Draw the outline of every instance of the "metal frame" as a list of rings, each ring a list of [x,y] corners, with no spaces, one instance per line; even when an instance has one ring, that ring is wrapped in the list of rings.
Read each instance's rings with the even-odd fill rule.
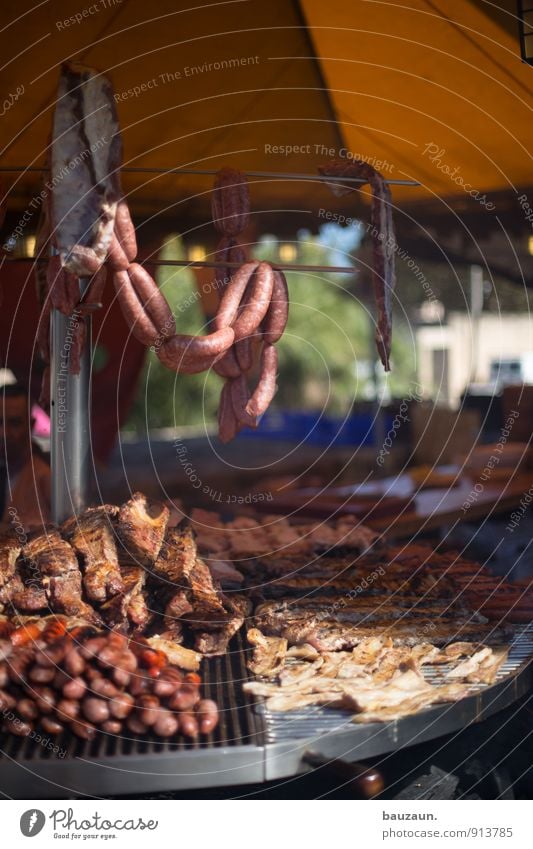
[[[533,6],[530,0],[526,0],[526,4],[523,0],[518,0],[517,5],[519,37],[522,62],[533,65]],[[525,16],[529,14],[531,17],[531,23],[526,23]]]
[[[523,655],[532,648],[531,634],[513,661],[510,657],[502,680],[454,703],[439,705],[392,722],[357,725],[350,721],[351,714],[321,709],[314,713],[305,711],[277,715],[277,734],[272,734],[272,720],[260,706],[253,711],[249,703],[239,707],[241,723],[235,722],[248,742],[241,744],[236,740],[219,745],[212,739],[200,744],[171,744],[154,741],[131,741],[134,751],[102,753],[102,741],[85,744],[70,737],[70,747],[64,759],[54,757],[30,740],[11,739],[11,746],[0,756],[0,790],[12,798],[56,798],[76,795],[101,797],[191,790],[263,782],[294,776],[312,770],[311,755],[326,759],[341,758],[349,763],[378,756],[459,731],[469,725],[479,722],[508,707],[531,691],[533,684],[533,657]],[[242,641],[238,636],[231,656],[209,661],[210,669],[209,695],[216,696],[228,683],[228,674],[233,676],[224,708],[230,719],[236,710],[234,682],[239,686],[246,674]],[[284,728],[284,739],[280,739],[280,728]]]

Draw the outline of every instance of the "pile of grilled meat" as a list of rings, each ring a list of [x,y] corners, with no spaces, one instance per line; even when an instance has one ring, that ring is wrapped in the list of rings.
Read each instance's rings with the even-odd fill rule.
[[[229,640],[242,624],[249,609],[248,603],[241,595],[231,598],[221,592],[205,562],[198,556],[194,534],[188,523],[183,522],[177,527],[168,527],[169,511],[162,503],[148,501],[143,494],[135,493],[121,508],[107,505],[90,508],[80,515],[70,518],[62,525],[24,536],[9,532],[0,537],[0,603],[6,616],[60,614],[81,619],[90,624],[132,635],[145,635],[157,640],[160,648],[172,656],[184,642],[203,654],[223,654]]]
[[[219,718],[216,704],[201,697],[199,668],[202,655],[223,654],[231,637],[242,626],[250,604],[240,593],[234,600],[223,593],[198,553],[192,528],[184,521],[177,527],[169,527],[169,509],[160,503],[151,503],[139,492],[120,507],[102,505],[69,519],[61,526],[27,534],[9,529],[0,535],[0,707],[3,729],[20,736],[32,735],[36,724],[49,734],[58,734],[65,726],[82,738],[91,739],[98,730],[109,734],[150,732],[162,738],[180,733],[189,739],[213,730]]]

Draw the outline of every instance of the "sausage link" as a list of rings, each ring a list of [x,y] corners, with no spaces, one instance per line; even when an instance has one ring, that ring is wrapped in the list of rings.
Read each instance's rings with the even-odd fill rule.
[[[82,710],[84,717],[92,723],[99,724],[109,719],[109,709],[107,701],[103,699],[91,696],[87,696],[82,703]]]
[[[195,711],[199,724],[200,732],[207,734],[214,730],[218,723],[219,719],[219,714],[217,705],[214,701],[207,699],[203,699],[195,706]]]
[[[289,299],[287,282],[282,272],[278,270],[274,270],[274,281],[270,306],[264,319],[262,326],[264,340],[269,343],[276,343],[281,337],[285,329],[288,320],[289,308]]]
[[[27,736],[31,733],[33,729],[32,725],[20,719],[15,717],[16,718],[5,720],[5,729],[12,734],[16,736],[23,737]]]
[[[118,695],[109,702],[109,708],[111,716],[120,720],[127,718],[133,709],[134,705],[134,698],[128,693],[124,693]]]
[[[39,715],[39,712],[37,706],[33,700],[29,698],[21,698],[16,704],[16,708],[19,715],[25,720],[33,721],[37,719]]]
[[[29,671],[28,676],[29,680],[35,683],[42,684],[49,684],[54,678],[56,673],[54,667],[45,667],[34,665]]]
[[[185,683],[169,700],[168,705],[171,709],[180,711],[184,710],[187,711],[192,709],[200,700],[200,695],[198,685],[191,683]]]
[[[85,740],[93,740],[97,733],[97,729],[91,723],[76,719],[70,722],[70,728],[75,735]]]
[[[170,369],[186,373],[195,373],[187,370],[200,365],[200,361],[206,362],[210,359],[223,355],[233,344],[234,336],[233,328],[225,327],[205,336],[176,335],[164,342],[158,349],[156,353],[161,362]],[[205,366],[198,370],[205,370]]]
[[[248,182],[245,173],[229,168],[223,168],[216,174],[212,196],[212,215],[214,225],[218,232],[230,236],[236,236],[247,226],[250,212],[250,202]]]
[[[232,274],[231,279],[224,291],[221,299],[217,313],[213,321],[213,325],[216,330],[233,324],[238,312],[239,306],[249,283],[250,279],[260,264],[258,261],[251,261],[244,264]]]
[[[215,254],[216,267],[213,285],[217,292],[220,301],[224,290],[230,281],[233,270],[224,263],[238,263],[240,266],[247,262],[247,253],[244,247],[228,236],[224,236],[220,241]]]
[[[110,719],[101,724],[101,730],[109,734],[117,735],[121,733],[122,727],[122,723],[117,720]]]
[[[239,424],[235,415],[231,399],[230,388],[229,382],[226,381],[221,391],[218,412],[218,433],[220,441],[225,444],[231,441],[237,435],[239,428]]]
[[[226,378],[235,378],[239,376],[242,371],[236,358],[236,349],[234,344],[214,365],[212,369],[220,376]]]
[[[75,677],[81,675],[85,669],[86,664],[77,649],[78,648],[73,647],[66,653],[64,661],[65,671],[70,675]]]
[[[153,731],[157,736],[164,737],[169,737],[173,736],[178,732],[179,722],[178,718],[166,709],[160,709],[157,719],[153,726]]]
[[[106,261],[112,271],[126,271],[130,263],[117,237],[115,231],[111,238],[111,242],[108,251]]]
[[[148,731],[148,727],[142,722],[137,713],[135,713],[128,716],[126,724],[128,729],[134,734],[137,735],[145,734]]]
[[[158,698],[153,695],[148,694],[140,696],[137,702],[137,707],[141,721],[148,727],[154,725],[157,720],[160,710],[160,703]]]
[[[269,343],[265,343],[261,355],[261,369],[259,381],[257,386],[246,406],[247,413],[251,416],[260,416],[265,412],[273,398],[276,390],[277,356],[277,351],[275,347]]]
[[[234,415],[241,424],[252,428],[256,428],[258,423],[257,418],[249,414],[246,408],[250,398],[247,382],[245,376],[241,374],[238,378],[234,379],[229,382],[229,389]]]
[[[49,734],[55,736],[60,734],[64,730],[64,726],[56,719],[50,716],[45,716],[39,721],[43,729]]]
[[[158,331],[158,336],[162,339],[172,338],[176,332],[175,320],[168,303],[150,274],[140,265],[136,263],[132,263],[127,270],[133,287],[145,311]]]
[[[273,288],[274,276],[272,267],[267,262],[261,262],[249,282],[244,305],[238,316],[232,324],[235,334],[236,341],[249,336],[257,329],[265,316],[270,304]]]
[[[199,731],[199,724],[193,713],[188,711],[183,711],[179,713],[179,723],[180,731],[186,736],[195,739],[198,737]]]
[[[183,675],[176,667],[166,667],[161,672],[159,677],[153,686],[153,691],[155,695],[161,698],[167,698],[173,695],[180,687],[183,681]]]
[[[253,362],[252,336],[248,336],[235,342],[234,347],[236,360],[241,372],[247,372],[252,368]]]
[[[65,721],[75,720],[79,716],[80,708],[80,701],[69,699],[62,699],[57,703],[56,710],[56,714]]]
[[[137,245],[135,229],[130,214],[128,204],[124,198],[118,203],[116,211],[114,231],[119,245],[126,255],[129,262],[133,262],[137,255]]]
[[[113,274],[113,282],[117,295],[117,299],[124,317],[133,335],[143,344],[148,347],[156,344],[159,334],[150,317],[146,314],[133,287],[127,271],[120,271]]]

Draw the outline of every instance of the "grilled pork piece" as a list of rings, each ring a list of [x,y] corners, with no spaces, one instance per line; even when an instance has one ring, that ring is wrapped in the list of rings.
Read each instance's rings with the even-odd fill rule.
[[[78,517],[74,516],[66,521],[61,528],[61,532],[69,541],[76,552],[81,557],[83,576],[83,586],[90,601],[102,602],[124,592],[124,584],[120,570],[114,536],[114,531],[111,520],[118,513],[117,508],[104,505],[96,508],[89,508]]]
[[[192,629],[216,628],[226,624],[231,617],[222,603],[218,589],[215,585],[208,567],[197,555],[196,544],[192,528],[185,521],[178,526],[168,530],[159,555],[153,566],[153,578],[159,583],[158,592],[166,596],[165,615],[165,628],[171,628],[174,618],[185,618]]]
[[[254,618],[255,626],[268,635],[285,637],[290,645],[309,643],[321,651],[336,651],[349,649],[357,645],[365,638],[375,636],[391,637],[395,646],[415,646],[425,634],[435,646],[443,646],[460,639],[467,641],[503,642],[504,631],[481,621],[482,617],[469,617],[460,612],[421,605],[410,607],[394,606],[394,598],[388,605],[384,602],[369,609],[358,609],[359,601],[336,609],[330,597],[320,600],[314,598],[295,604],[293,599],[264,602],[257,607]]]
[[[124,589],[104,604],[100,609],[106,623],[113,627],[131,625],[134,630],[143,631],[154,617],[148,606],[144,593],[146,573],[142,567],[124,566],[121,571]]]
[[[195,649],[208,656],[214,656],[224,654],[232,637],[236,634],[251,611],[251,602],[242,595],[235,595],[231,597],[222,596],[225,610],[225,616],[230,618],[222,627],[213,630],[209,621],[210,630],[196,633],[195,642]]]
[[[120,509],[118,517],[118,536],[128,556],[135,564],[149,566],[158,558],[164,538],[169,518],[169,511],[167,507],[159,502],[149,502],[142,493],[135,493]]]
[[[41,584],[50,610],[69,616],[80,616],[92,622],[99,620],[94,610],[82,600],[82,580],[77,558],[71,546],[62,538],[57,530],[50,529],[43,533],[38,533],[32,536],[22,550],[27,573],[31,575],[31,583],[34,588]]]

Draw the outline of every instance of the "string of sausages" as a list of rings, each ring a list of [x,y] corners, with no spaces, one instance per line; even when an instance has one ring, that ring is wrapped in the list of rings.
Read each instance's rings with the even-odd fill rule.
[[[117,203],[113,232],[104,265],[96,269],[93,255],[85,270],[93,275],[84,299],[80,302],[77,278],[59,256],[50,257],[47,269],[47,296],[44,301],[37,342],[42,357],[49,363],[49,312],[53,306],[67,316],[77,310],[81,315],[70,360],[70,370],[76,374],[79,370],[79,358],[84,342],[83,305],[100,299],[106,280],[106,267],[111,271],[117,300],[133,336],[154,351],[162,364],[179,374],[196,374],[213,368],[225,381],[221,394],[218,417],[220,440],[229,442],[243,426],[256,427],[260,416],[266,411],[276,391],[277,352],[274,346],[284,331],[288,316],[288,290],[284,276],[267,262],[246,261],[246,253],[236,239],[248,223],[250,210],[248,186],[244,175],[232,169],[222,169],[216,177],[212,203],[214,225],[222,235],[216,255],[221,264],[216,273],[214,284],[219,296],[218,310],[206,335],[177,334],[174,316],[166,300],[148,271],[135,261],[137,254],[136,234],[125,199]],[[254,364],[253,344],[256,340],[261,346],[258,384],[251,393],[248,385],[248,376]],[[233,274],[227,273],[224,262],[243,262]],[[80,261],[80,252],[76,251],[77,268]]]
[[[319,168],[319,173],[325,176],[354,177],[362,178],[368,182],[372,190],[371,221],[371,235],[373,250],[373,284],[377,313],[375,337],[376,345],[381,361],[386,371],[390,371],[390,359],[392,335],[392,297],[396,282],[395,269],[395,237],[392,216],[392,203],[390,189],[382,175],[366,162],[359,160],[353,160],[349,162],[341,161],[333,162]],[[334,194],[339,196],[358,189],[338,183],[329,185]]]

